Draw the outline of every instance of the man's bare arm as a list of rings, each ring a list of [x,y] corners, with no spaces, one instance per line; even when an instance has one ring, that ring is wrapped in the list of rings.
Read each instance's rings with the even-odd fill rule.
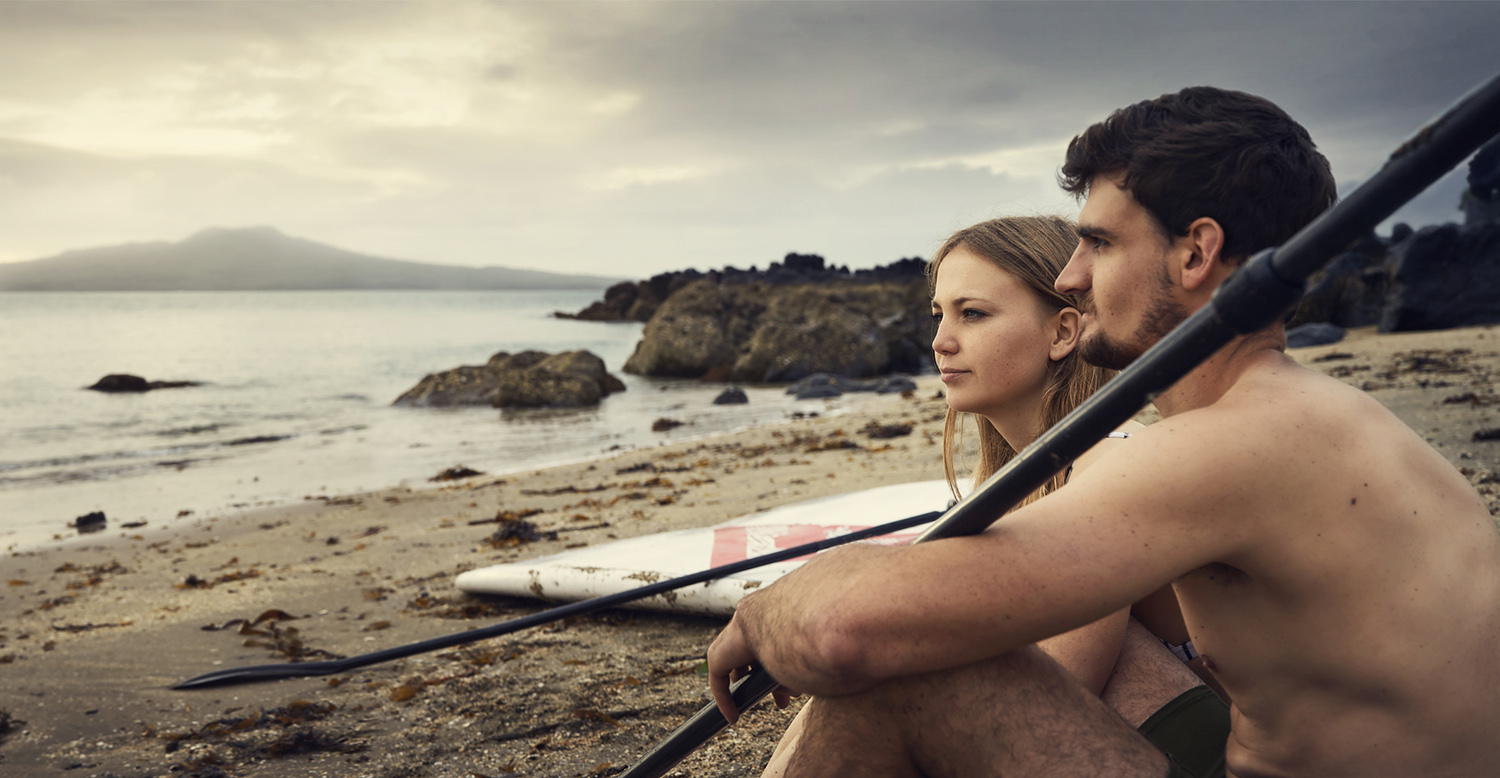
[[[1254,531],[1215,492],[1213,485],[1224,482],[1213,447],[1184,447],[1181,436],[1142,434],[1126,456],[1109,456],[1065,489],[1015,513],[980,536],[942,540],[906,548],[856,546],[822,556],[781,581],[743,601],[732,626],[736,653],[710,653],[710,670],[727,672],[728,662],[755,657],[783,682],[804,692],[823,695],[851,693],[895,676],[932,671],[974,662],[1102,618],[1200,565],[1232,556]]]

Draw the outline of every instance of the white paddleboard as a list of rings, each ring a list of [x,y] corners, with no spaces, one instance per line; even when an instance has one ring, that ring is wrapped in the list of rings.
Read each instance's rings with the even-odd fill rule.
[[[456,585],[465,592],[541,598],[560,602],[589,599],[731,563],[947,507],[952,497],[945,481],[939,480],[894,485],[800,502],[707,527],[637,537],[533,559],[467,571],[456,578]],[[748,570],[735,575],[638,600],[626,606],[676,612],[729,615],[743,596],[800,566],[809,556]],[[892,545],[909,543],[925,525],[866,541]]]

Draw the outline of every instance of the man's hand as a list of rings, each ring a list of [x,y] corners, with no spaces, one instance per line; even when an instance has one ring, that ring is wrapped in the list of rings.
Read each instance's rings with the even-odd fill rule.
[[[735,724],[740,714],[730,694],[730,684],[749,671],[758,658],[746,637],[737,614],[727,627],[717,636],[708,651],[708,665],[711,688],[717,705],[729,724]],[[771,693],[778,708],[786,708],[793,697],[800,696],[799,692],[779,686]]]
[[[730,694],[731,682],[747,671],[757,658],[743,632],[737,615],[712,643],[708,652],[708,663],[710,683],[715,702],[730,725],[735,724],[740,714]]]

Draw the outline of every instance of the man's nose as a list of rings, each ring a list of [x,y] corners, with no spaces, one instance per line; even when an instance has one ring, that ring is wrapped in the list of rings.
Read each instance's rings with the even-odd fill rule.
[[[1088,291],[1089,283],[1086,267],[1086,260],[1081,257],[1083,246],[1081,242],[1055,281],[1054,287],[1060,294],[1075,295]]]

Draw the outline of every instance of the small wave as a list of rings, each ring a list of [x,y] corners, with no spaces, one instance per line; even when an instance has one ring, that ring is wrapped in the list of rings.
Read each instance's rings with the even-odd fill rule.
[[[223,428],[224,425],[218,424],[207,424],[161,430],[152,434],[161,437],[179,437],[187,435],[193,435],[211,432],[215,432]]]
[[[368,429],[368,425],[359,424],[349,426],[320,430],[318,434],[323,435],[335,435],[350,432],[360,431]]]
[[[223,444],[225,446],[237,446],[276,442],[289,439],[295,436],[291,435],[263,435],[257,436],[242,438],[229,441]]]
[[[213,447],[218,444],[208,443],[200,443],[188,445],[76,455],[69,457],[58,457],[46,459],[15,462],[0,462],[0,473],[31,469],[67,467],[100,462],[106,462],[130,459],[168,457]]]
[[[0,488],[5,488],[103,481],[141,475],[167,468],[182,470],[189,466],[214,461],[218,457],[200,457],[175,460],[148,460],[85,468],[63,469],[51,469],[29,474],[0,476]]]

